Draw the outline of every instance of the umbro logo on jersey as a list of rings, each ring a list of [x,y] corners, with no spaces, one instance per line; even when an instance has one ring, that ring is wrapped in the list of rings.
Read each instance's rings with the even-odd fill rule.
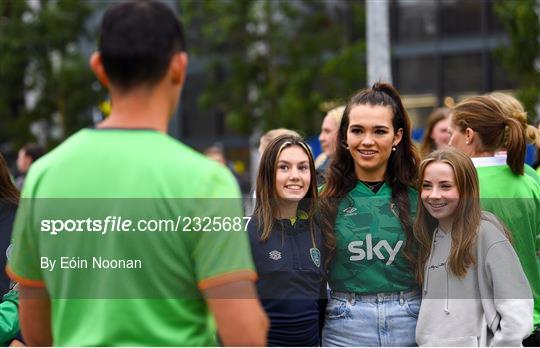
[[[281,259],[282,255],[280,254],[282,253],[276,250],[272,250],[274,251],[269,252],[269,255],[270,259],[274,260],[278,261],[277,260]]]
[[[403,243],[400,239],[393,248],[390,245],[387,240],[381,240],[373,246],[371,234],[367,234],[365,242],[366,247],[365,248],[366,250],[363,249],[364,241],[354,241],[350,242],[348,246],[348,250],[354,255],[350,257],[350,261],[360,261],[365,259],[372,260],[374,255],[381,260],[385,260],[387,257],[380,250],[384,248],[388,253],[388,259],[385,265],[391,265],[393,262]]]
[[[357,212],[357,208],[353,207],[349,207],[343,210],[343,211],[345,214],[345,216],[353,216],[358,214]]]

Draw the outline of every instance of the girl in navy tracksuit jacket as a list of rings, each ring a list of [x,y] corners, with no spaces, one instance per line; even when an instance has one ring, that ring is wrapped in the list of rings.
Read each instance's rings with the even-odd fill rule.
[[[254,214],[248,227],[253,257],[259,276],[257,287],[262,304],[270,318],[271,324],[268,339],[268,346],[320,346],[321,319],[324,315],[326,294],[324,238],[314,219],[317,195],[316,178],[313,158],[310,149],[302,139],[295,136],[286,135],[274,139],[268,146],[262,156],[257,181],[256,194],[257,198]]]

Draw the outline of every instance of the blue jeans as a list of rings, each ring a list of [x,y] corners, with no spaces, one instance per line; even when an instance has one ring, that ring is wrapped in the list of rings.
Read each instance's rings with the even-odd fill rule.
[[[332,292],[326,310],[325,324],[322,335],[322,346],[416,346],[415,335],[416,325],[421,302],[421,294],[419,290],[405,292],[370,294],[363,295],[354,293]]]

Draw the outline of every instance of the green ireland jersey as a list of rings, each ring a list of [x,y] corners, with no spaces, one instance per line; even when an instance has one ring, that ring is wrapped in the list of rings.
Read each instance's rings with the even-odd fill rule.
[[[398,210],[391,200],[391,189],[386,183],[375,193],[359,181],[355,188],[338,204],[338,208],[334,231],[336,235],[336,253],[332,262],[329,277],[329,283],[332,290],[344,292],[367,293],[392,292],[408,290],[417,286],[412,269],[403,254],[406,237],[397,215]],[[417,192],[412,187],[409,191],[409,198],[412,220],[416,213],[418,197]]]
[[[247,233],[238,222],[242,219],[242,210],[238,187],[231,173],[223,166],[206,158],[167,135],[150,130],[102,129],[86,129],[77,133],[33,165],[26,180],[13,234],[13,248],[8,270],[12,278],[27,286],[46,287],[51,303],[53,346],[217,346],[215,323],[202,294],[205,289],[236,280],[255,280]]]
[[[540,324],[540,276],[539,259],[537,254],[540,250],[540,186],[528,175],[519,176],[514,174],[507,165],[495,165],[491,166],[483,160],[484,165],[478,167],[478,159],[475,163],[479,179],[482,209],[494,213],[508,228],[512,236],[512,242],[531,287],[535,303],[534,312],[534,323],[537,328]]]
[[[540,184],[540,176],[538,172],[533,169],[535,168],[533,168],[527,164],[525,164],[524,167],[524,173],[534,179],[534,181],[538,184]]]

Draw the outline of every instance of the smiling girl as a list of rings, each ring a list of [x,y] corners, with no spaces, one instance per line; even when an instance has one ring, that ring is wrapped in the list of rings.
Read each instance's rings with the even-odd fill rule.
[[[411,137],[411,124],[397,91],[390,84],[376,83],[373,87],[360,91],[350,99],[345,109],[338,133],[336,153],[328,171],[327,182],[322,192],[322,202],[323,224],[325,231],[329,231],[328,246],[333,255],[329,270],[329,284],[331,291],[323,333],[323,346],[415,346],[414,334],[421,299],[421,295],[414,277],[412,263],[414,259],[412,224],[418,195],[414,188],[417,170],[417,157]]]
[[[268,346],[320,346],[320,312],[325,310],[321,305],[326,293],[326,283],[324,275],[324,240],[320,230],[314,222],[315,206],[317,195],[314,161],[308,145],[299,137],[291,135],[283,135],[271,141],[263,153],[260,164],[256,187],[256,204],[253,218],[248,226],[253,257],[259,277],[257,288],[263,306],[271,321],[271,326],[268,337]]]
[[[464,153],[451,149],[435,151],[420,164],[420,199],[414,231],[418,242],[418,258],[416,270],[417,279],[423,284],[423,298],[416,330],[417,343],[422,346],[520,346],[523,339],[529,335],[532,328],[533,301],[529,285],[515,252],[508,238],[508,233],[493,214],[481,212],[480,207],[478,178],[472,161]]]

